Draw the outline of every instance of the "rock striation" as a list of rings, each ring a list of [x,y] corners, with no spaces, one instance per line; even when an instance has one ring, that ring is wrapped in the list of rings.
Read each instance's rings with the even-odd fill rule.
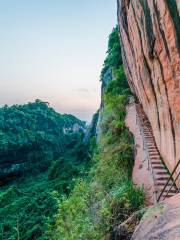
[[[166,164],[171,172],[180,158],[180,35],[179,0],[129,0],[118,0],[118,22],[119,26],[123,60],[128,81],[132,91],[136,95],[142,106],[151,124],[158,149]]]

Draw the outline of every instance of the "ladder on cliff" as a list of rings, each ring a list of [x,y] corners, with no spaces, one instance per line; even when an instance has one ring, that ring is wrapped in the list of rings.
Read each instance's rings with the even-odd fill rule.
[[[179,190],[177,186],[176,185],[176,181],[179,176],[180,176],[180,171],[179,173],[176,178],[177,179],[173,179],[173,175],[178,167],[180,163],[180,161],[179,161],[171,175],[167,167],[163,161],[159,153],[152,130],[151,125],[144,112],[140,104],[136,104],[136,119],[137,119],[143,140],[143,146],[146,151],[148,155],[148,165],[154,180],[155,189],[155,193],[156,199],[158,202],[162,201],[166,198],[168,198],[174,196]]]

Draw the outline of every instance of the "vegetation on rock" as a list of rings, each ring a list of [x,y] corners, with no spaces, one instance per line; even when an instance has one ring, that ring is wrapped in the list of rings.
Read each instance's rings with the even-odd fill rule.
[[[101,133],[100,140],[95,148],[90,171],[86,179],[78,179],[70,196],[62,200],[59,205],[59,212],[56,219],[56,223],[50,226],[48,235],[49,239],[60,240],[58,239],[67,240],[86,239],[90,240],[109,239],[115,239],[115,228],[135,211],[141,208],[144,203],[144,197],[143,190],[135,188],[131,180],[131,176],[133,164],[133,140],[131,135],[125,127],[125,108],[128,96],[130,92],[120,59],[120,48],[117,28],[115,28],[109,38],[109,42],[108,55],[105,61],[101,77],[103,80],[103,76],[110,67],[113,73],[113,78],[107,86],[103,97],[104,101],[103,107],[100,111],[102,112],[101,129]]]

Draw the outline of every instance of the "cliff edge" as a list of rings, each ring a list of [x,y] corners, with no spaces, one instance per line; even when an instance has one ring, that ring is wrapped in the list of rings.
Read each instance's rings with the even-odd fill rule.
[[[126,73],[131,90],[135,94],[142,105],[145,112],[151,124],[156,143],[159,151],[170,171],[172,171],[180,157],[180,71],[180,21],[178,8],[179,4],[179,0],[142,0],[138,1],[132,0],[118,0],[118,21],[120,32],[122,55]]]

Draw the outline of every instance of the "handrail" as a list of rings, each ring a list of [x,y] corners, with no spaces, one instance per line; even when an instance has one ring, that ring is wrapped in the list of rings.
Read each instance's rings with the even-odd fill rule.
[[[171,186],[164,197],[163,200],[165,200],[165,199],[168,195],[168,194],[171,190],[173,187],[174,185],[176,189],[176,193],[179,192],[179,188],[177,187],[176,186],[176,182],[179,176],[180,176],[180,172],[179,172],[175,179],[174,181],[173,179],[173,182]]]
[[[172,182],[171,186],[164,197],[163,200],[165,199],[172,188],[174,185],[176,188],[177,192],[179,192],[179,188],[176,186],[176,182],[180,175],[180,170],[179,172],[175,179],[174,180],[173,176],[177,169],[180,164],[180,158],[176,165],[174,169],[166,183],[160,194],[158,198],[158,202],[159,201],[166,189],[170,181],[172,180]]]

